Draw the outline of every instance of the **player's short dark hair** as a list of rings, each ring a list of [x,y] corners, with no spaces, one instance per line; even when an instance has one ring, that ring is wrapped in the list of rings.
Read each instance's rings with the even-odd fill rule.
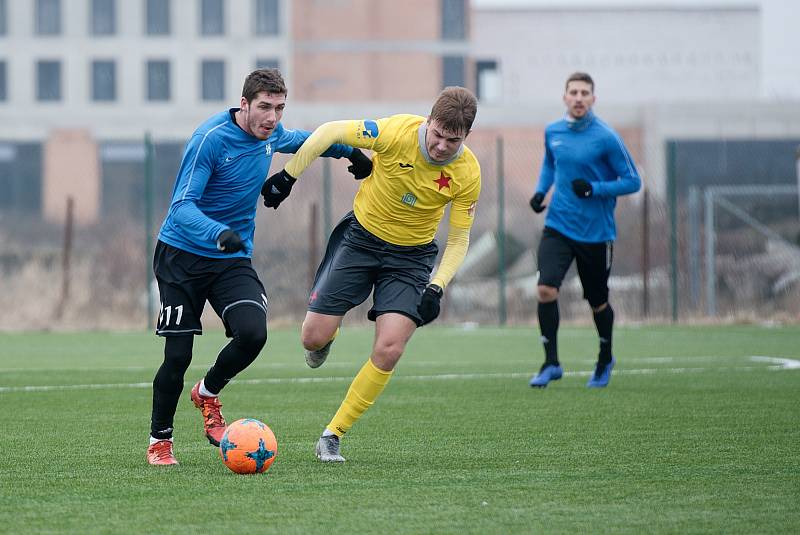
[[[464,87],[452,86],[443,89],[435,101],[430,114],[430,120],[435,120],[445,129],[450,132],[467,134],[471,128],[477,112],[477,100],[473,93]]]
[[[288,92],[282,76],[279,70],[274,68],[258,69],[250,73],[245,80],[242,91],[242,96],[250,103],[260,92],[267,92],[268,94],[287,95]]]
[[[565,84],[565,91],[569,83],[573,81],[579,81],[587,83],[591,86],[592,94],[594,91],[594,82],[592,78],[588,73],[582,72],[575,72],[569,76]]]

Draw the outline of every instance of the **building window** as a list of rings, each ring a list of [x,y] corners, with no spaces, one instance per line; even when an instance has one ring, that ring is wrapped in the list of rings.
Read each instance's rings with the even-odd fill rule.
[[[224,31],[225,21],[224,4],[222,0],[200,0],[200,33],[203,35],[223,35]]]
[[[92,0],[91,4],[90,23],[91,33],[94,35],[114,35],[116,32],[116,9],[115,0]]]
[[[201,69],[202,82],[202,100],[207,101],[215,101],[224,100],[225,96],[225,77],[224,73],[225,67],[224,62],[219,60],[203,60]]]
[[[0,102],[4,102],[8,99],[7,88],[7,70],[5,61],[0,61]]]
[[[279,23],[278,0],[255,0],[256,4],[255,15],[255,35],[278,35],[279,31]]]
[[[465,62],[463,56],[444,56],[442,64],[442,73],[443,87],[452,86],[464,86],[464,72]]]
[[[0,209],[7,214],[32,215],[37,216],[41,215],[42,199],[41,191],[42,181],[42,144],[35,143],[0,142],[0,189],[3,193],[0,197]]]
[[[276,58],[258,58],[256,61],[256,69],[263,69],[270,68],[279,69],[280,67],[280,61]]]
[[[145,26],[147,35],[170,35],[170,0],[146,0],[145,13]]]
[[[57,101],[61,100],[61,65],[60,61],[54,60],[37,61],[37,99],[40,101]]]
[[[92,62],[92,101],[103,101],[108,102],[116,100],[116,70],[115,62],[110,60],[98,60]]]
[[[61,32],[61,5],[60,0],[36,0],[35,9],[35,21],[36,27],[34,32],[38,35],[59,35]]]
[[[7,4],[6,0],[0,0],[0,36],[7,35]]]
[[[168,101],[170,98],[170,65],[168,61],[164,60],[152,60],[147,62],[147,101]]]
[[[448,40],[463,40],[466,36],[466,17],[465,0],[441,0],[441,34],[443,39]]]
[[[476,74],[476,95],[479,100],[487,103],[498,102],[501,98],[502,93],[501,80],[497,61],[491,60],[484,60],[482,61],[477,61],[475,66]]]

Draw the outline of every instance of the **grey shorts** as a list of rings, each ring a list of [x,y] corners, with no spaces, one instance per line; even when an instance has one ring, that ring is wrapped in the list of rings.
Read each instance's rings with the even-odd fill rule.
[[[438,246],[435,240],[428,244],[417,246],[401,246],[388,243],[370,233],[360,225],[352,211],[339,222],[331,234],[324,257],[318,269],[309,299],[308,311],[340,316],[364,301],[373,292],[373,305],[368,314],[368,319],[374,321],[379,315],[389,312],[400,313],[410,318],[419,325],[422,321],[417,310],[423,292],[429,280],[438,252]]]

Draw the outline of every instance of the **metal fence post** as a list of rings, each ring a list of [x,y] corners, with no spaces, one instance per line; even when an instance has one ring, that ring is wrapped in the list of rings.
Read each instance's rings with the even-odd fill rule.
[[[324,236],[326,240],[332,231],[332,201],[331,158],[323,158],[323,198],[322,202],[323,210],[323,214]]]
[[[688,205],[688,231],[689,253],[688,257],[689,269],[689,285],[690,301],[693,309],[696,310],[699,302],[700,288],[700,266],[699,262],[700,254],[700,223],[699,219],[700,203],[700,191],[698,187],[693,185],[689,188]]]
[[[677,322],[678,318],[678,259],[677,198],[676,141],[667,141],[667,179],[670,225],[670,259],[671,313],[673,322]]]
[[[710,317],[716,316],[716,277],[715,254],[714,206],[714,192],[712,188],[707,188],[704,193],[705,231],[705,264],[706,286],[706,314]]]
[[[153,296],[151,291],[154,274],[153,274],[151,261],[153,254],[153,231],[152,227],[153,207],[154,157],[154,147],[150,133],[147,132],[144,139],[145,151],[144,188],[145,194],[144,205],[145,203],[144,218],[145,239],[146,249],[145,254],[147,309],[145,314],[146,320],[146,329],[152,328],[151,320],[151,316],[154,306]]]
[[[504,179],[503,144],[503,138],[498,136],[496,147],[497,177],[498,196],[497,205],[498,220],[497,225],[498,255],[498,281],[499,303],[498,320],[500,326],[505,326],[507,319],[506,284],[507,286],[506,273],[506,251],[505,222],[504,224],[505,212]]]

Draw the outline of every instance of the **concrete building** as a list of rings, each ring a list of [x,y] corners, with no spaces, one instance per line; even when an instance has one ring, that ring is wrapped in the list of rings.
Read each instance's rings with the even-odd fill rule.
[[[159,176],[169,184],[185,138],[206,117],[238,102],[243,78],[256,66],[278,66],[290,87],[285,123],[309,129],[326,120],[407,112],[426,114],[432,98],[445,85],[467,85],[480,96],[481,106],[471,143],[478,152],[491,156],[496,138],[514,136],[505,146],[519,146],[505,157],[511,185],[524,193],[530,190],[540,162],[542,128],[564,112],[560,98],[566,76],[576,70],[590,71],[597,81],[598,113],[623,133],[654,195],[665,194],[666,144],[669,140],[738,140],[800,139],[800,76],[791,46],[800,40],[792,31],[799,17],[785,0],[709,2],[631,0],[614,2],[525,0],[341,0],[326,2],[307,0],[0,0],[0,185],[6,193],[0,201],[0,210],[40,210],[47,218],[62,217],[58,196],[83,193],[76,209],[80,220],[90,221],[115,208],[104,200],[131,196],[144,156],[141,139],[149,131],[160,148]]]
[[[238,103],[243,80],[255,67],[272,66],[281,68],[289,88],[290,107],[285,117],[293,126],[310,128],[327,119],[340,118],[348,103],[354,116],[361,116],[365,108],[379,110],[421,111],[444,85],[466,84],[469,14],[467,0],[410,0],[406,2],[355,0],[337,3],[297,0],[0,0],[0,182],[7,182],[9,195],[0,204],[0,209],[31,209],[40,204],[46,219],[62,218],[61,202],[51,202],[50,192],[81,197],[75,206],[79,221],[91,221],[102,215],[102,198],[128,186],[112,183],[103,171],[127,161],[141,163],[144,157],[141,139],[150,131],[157,143],[170,145],[158,153],[175,153],[197,124],[213,113]],[[100,173],[84,173],[85,162]],[[42,185],[31,193],[32,180]],[[96,190],[100,195],[77,195]]]

